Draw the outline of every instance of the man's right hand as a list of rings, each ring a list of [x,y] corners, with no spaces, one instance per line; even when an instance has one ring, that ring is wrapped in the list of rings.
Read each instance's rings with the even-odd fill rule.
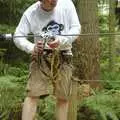
[[[32,59],[37,60],[39,54],[40,56],[43,52],[43,41],[40,41],[40,40],[35,44],[34,49],[32,53]]]

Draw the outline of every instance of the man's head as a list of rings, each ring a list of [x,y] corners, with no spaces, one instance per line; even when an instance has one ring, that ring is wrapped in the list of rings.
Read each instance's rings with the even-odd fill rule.
[[[56,5],[58,0],[38,0],[41,1],[42,5],[41,3],[43,9],[46,11],[50,11],[54,9]]]

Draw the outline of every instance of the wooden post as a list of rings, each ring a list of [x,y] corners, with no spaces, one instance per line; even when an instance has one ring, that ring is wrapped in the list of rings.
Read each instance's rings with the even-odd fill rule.
[[[78,82],[74,81],[72,83],[72,94],[70,100],[69,107],[68,116],[68,120],[77,120],[77,90],[78,86],[77,88],[77,83]]]

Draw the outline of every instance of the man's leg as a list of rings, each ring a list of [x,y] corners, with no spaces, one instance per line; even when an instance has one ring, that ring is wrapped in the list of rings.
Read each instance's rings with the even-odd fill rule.
[[[22,114],[22,120],[34,120],[35,119],[35,115],[37,107],[37,103],[39,99],[38,97],[26,97],[25,101],[24,102]]]
[[[68,106],[69,102],[66,100],[61,99],[57,98],[56,109],[56,120],[67,120],[67,116],[68,118],[67,114],[68,116]]]

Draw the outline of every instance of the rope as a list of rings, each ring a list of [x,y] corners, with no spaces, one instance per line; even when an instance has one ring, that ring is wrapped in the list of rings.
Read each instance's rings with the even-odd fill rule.
[[[118,35],[119,37],[120,33],[86,33],[84,34],[58,34],[56,35],[63,36],[105,36]],[[13,38],[20,37],[40,37],[40,35],[33,35],[19,36],[14,36],[13,34]]]
[[[85,81],[94,82],[102,82],[115,83],[120,83],[120,79],[119,81],[117,80],[118,81],[106,80],[84,80],[80,79],[82,80],[78,79],[73,79],[75,78],[71,79],[76,82],[87,82]]]
[[[50,76],[50,80],[52,81],[53,89],[53,93],[55,93],[56,85],[57,81],[57,77],[59,73],[60,57],[59,53],[60,54],[61,53],[57,50],[53,50],[51,61],[51,65]]]
[[[78,34],[58,34],[56,35],[63,36],[120,36],[120,35],[119,31],[118,33],[92,33]],[[38,34],[34,35],[31,34],[23,36],[18,36],[20,35],[16,36],[14,35],[10,33],[11,34],[0,34],[0,39],[12,39],[17,38],[21,37],[19,38],[24,37],[42,37],[42,36]]]
[[[120,36],[120,33],[87,33],[85,34],[63,34],[60,36],[110,36],[113,35],[111,36],[115,35]]]

